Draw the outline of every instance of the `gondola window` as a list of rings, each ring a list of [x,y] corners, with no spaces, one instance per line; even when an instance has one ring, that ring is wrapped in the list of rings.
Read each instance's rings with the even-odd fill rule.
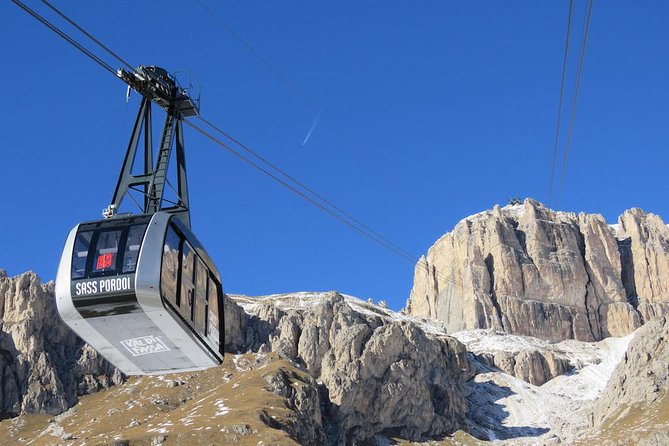
[[[86,273],[86,265],[91,239],[93,233],[91,230],[86,232],[81,232],[77,234],[72,261],[72,268],[71,275],[72,279],[76,279],[83,278]]]
[[[180,244],[181,240],[172,227],[168,227],[163,249],[163,253],[161,273],[161,291],[164,298],[169,302],[178,307],[180,303],[178,289],[179,258]]]
[[[125,246],[125,251],[123,261],[123,266],[122,273],[131,273],[135,271],[141,244],[146,229],[146,225],[134,225],[129,228],[127,239]]]

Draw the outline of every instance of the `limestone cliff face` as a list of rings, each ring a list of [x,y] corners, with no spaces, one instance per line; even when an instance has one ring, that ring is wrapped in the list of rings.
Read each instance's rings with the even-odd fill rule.
[[[301,366],[321,384],[325,418],[329,424],[328,439],[335,444],[352,444],[369,439],[380,432],[392,432],[410,440],[448,434],[463,426],[467,410],[465,382],[476,373],[463,344],[448,336],[427,333],[408,318],[398,319],[378,307],[334,293],[298,293],[260,298],[235,297],[250,315],[247,325],[247,343],[252,350],[275,352]]]
[[[244,350],[246,346],[247,316],[243,309],[233,301],[226,295],[224,295],[224,326],[225,348],[225,353],[235,353]]]
[[[620,217],[616,235],[621,249],[622,271],[622,278],[628,299],[635,304],[644,320],[648,320],[669,313],[669,229],[658,215],[644,213],[641,209],[631,209],[624,212]]]
[[[574,339],[588,341],[599,340],[609,336],[624,336],[640,326],[647,318],[666,313],[669,308],[669,230],[658,217],[636,209],[628,211],[621,216],[617,231],[610,227],[600,215],[556,212],[528,198],[522,205],[498,207],[460,221],[454,229],[436,242],[416,266],[414,284],[407,306],[407,312],[413,316],[441,320],[449,332],[479,328],[489,328],[551,340]]]
[[[42,285],[35,273],[26,273],[10,279],[0,270],[0,412],[3,417],[24,413],[36,413],[45,412],[57,415],[72,406],[79,395],[96,391],[122,381],[121,374],[63,324],[57,313],[52,283]]]

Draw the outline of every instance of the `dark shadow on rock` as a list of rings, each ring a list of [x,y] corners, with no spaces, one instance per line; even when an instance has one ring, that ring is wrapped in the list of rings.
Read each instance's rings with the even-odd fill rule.
[[[631,245],[631,237],[617,241],[621,259],[621,278],[628,302],[636,309],[638,308],[638,297],[636,289],[634,261]]]
[[[499,385],[490,381],[484,382],[471,382],[469,385],[473,395],[479,396],[476,401],[470,401],[470,408],[468,416],[470,424],[466,430],[471,435],[483,440],[492,440],[497,439],[504,440],[525,437],[538,437],[551,430],[543,427],[523,426],[504,426],[504,421],[509,417],[509,413],[504,406],[496,401],[516,394],[508,387]]]
[[[271,323],[254,315],[249,315],[247,320],[246,345],[241,351],[247,351],[258,352],[262,346],[269,346],[270,335],[273,334],[276,329],[276,324]]]

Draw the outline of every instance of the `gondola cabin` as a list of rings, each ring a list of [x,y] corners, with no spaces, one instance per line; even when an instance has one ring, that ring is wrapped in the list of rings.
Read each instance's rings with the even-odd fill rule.
[[[173,214],[161,211],[151,215],[117,216],[103,220],[78,224],[69,234],[57,273],[56,292],[58,311],[66,324],[107,359],[127,375],[168,373],[204,369],[221,363],[223,358],[223,294],[219,272],[207,253],[189,229]]]
[[[118,76],[143,96],[119,177],[110,205],[103,212],[104,220],[82,223],[73,228],[66,241],[56,279],[56,297],[59,314],[66,324],[108,360],[127,375],[159,374],[203,369],[220,364],[224,358],[223,295],[220,275],[213,262],[191,230],[182,121],[184,117],[198,115],[199,100],[193,99],[165,69],[153,66],[140,66],[130,71],[119,69]],[[152,140],[152,103],[161,106],[166,115],[155,161]],[[125,196],[133,192],[143,194],[140,200],[132,199],[141,211],[139,215],[117,214]],[[175,162],[176,188],[168,180],[169,167],[173,147],[176,151]],[[163,197],[166,186],[174,191],[173,201]],[[136,164],[144,169],[134,170]]]

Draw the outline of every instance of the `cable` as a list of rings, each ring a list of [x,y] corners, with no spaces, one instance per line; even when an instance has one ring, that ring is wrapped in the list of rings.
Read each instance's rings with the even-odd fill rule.
[[[591,19],[594,0],[588,0],[588,7],[584,21],[584,30],[580,49],[579,62],[574,94],[571,107],[570,119],[567,134],[564,156],[563,157],[562,169],[560,183],[558,205],[562,197],[564,188],[564,182],[570,145],[573,132],[577,102],[579,94],[581,77],[584,64],[585,55]]]
[[[279,173],[329,206],[336,211],[352,220],[358,225],[370,232],[380,239],[389,244],[406,255],[410,257],[416,262],[419,260],[416,257],[391,241],[349,213],[342,209],[320,194],[302,182],[292,176],[285,171],[250,148],[220,128],[201,116],[197,116],[200,120],[227,138],[259,160]]]
[[[321,202],[309,196],[235,150],[231,147],[188,120],[183,121],[192,128],[221,146],[248,164],[269,176],[280,184],[318,208],[365,237],[405,259],[416,266],[421,265],[429,274],[430,270],[427,259],[418,259],[403,249],[335,205],[330,201],[284,171],[206,119],[199,117],[203,122],[215,129],[258,159],[315,197]],[[116,72],[111,66],[50,22],[18,0],[12,0],[14,3],[94,61],[110,72],[118,79]],[[44,0],[41,0],[48,6],[114,57],[131,68],[129,64],[64,14],[53,7]],[[452,284],[463,286],[462,282],[457,281],[446,276],[432,265],[432,272]],[[134,198],[129,194],[137,206],[141,208]]]
[[[77,42],[71,37],[33,10],[24,4],[19,0],[10,0],[30,15],[39,21],[80,51],[95,62],[111,73],[117,78],[116,70],[82,45]]]
[[[392,247],[393,251],[399,252],[403,257],[408,258],[414,263],[419,263],[420,259],[411,254],[356,218],[333,203],[300,181],[290,175],[282,169],[259,154],[223,130],[201,116],[197,116],[200,120],[233,142],[248,153],[318,199],[337,212],[351,220],[359,226],[369,232],[375,237]],[[247,42],[218,16],[214,11],[200,0],[194,0],[200,7],[224,29],[246,48],[295,94],[301,98],[309,107],[314,107],[313,102],[301,92],[277,69],[266,59],[251,45]]]
[[[419,259],[412,255],[367,226],[350,217],[348,219],[338,214],[291,185],[258,164],[254,162],[237,151],[224,142],[189,121],[183,121],[204,136],[222,147],[249,165],[267,175],[291,191],[344,224],[365,237],[400,256],[414,265],[420,265],[424,263],[423,267],[429,271],[427,260]],[[218,129],[222,133],[239,144],[250,153],[283,174],[285,176],[306,190],[311,191],[311,189],[289,175],[223,131]],[[445,281],[463,286],[461,282],[457,282],[441,273],[440,271],[433,267],[433,271],[436,275],[440,275]],[[333,206],[330,201],[312,191],[317,196],[323,201]],[[350,215],[336,207],[334,207],[346,216]],[[205,119],[201,118],[205,122],[215,128],[215,126]],[[362,228],[351,222],[349,219],[361,226]],[[366,231],[361,228],[368,229]]]
[[[183,120],[186,124],[227,150],[248,164],[266,174],[285,187],[318,208],[365,237],[400,256],[412,263],[425,269],[426,272],[440,277],[446,282],[464,287],[462,282],[445,275],[434,266],[429,264],[426,258],[416,258],[369,227],[335,205],[330,201],[287,173],[204,118],[200,117],[202,121],[222,134],[249,153],[325,203],[336,211],[328,208],[254,162],[220,140],[189,121]],[[11,0],[17,5],[94,61],[109,71],[117,78],[115,70],[108,64],[54,25],[18,0]],[[565,158],[566,163],[569,145],[574,121],[576,101],[578,94],[592,10],[592,0],[590,0],[585,24],[585,28],[580,57],[575,96],[572,106]],[[113,56],[127,66],[134,70],[131,66],[107,47],[66,16],[43,0],[42,1],[56,12]],[[129,194],[137,206],[141,208],[134,198]],[[355,225],[361,225],[364,230]],[[500,242],[491,248],[502,244]],[[564,163],[563,165],[563,179],[564,177]],[[336,213],[342,213],[344,217]]]
[[[566,81],[566,73],[568,62],[568,58],[570,37],[573,13],[573,0],[570,0],[568,19],[566,38],[564,53],[561,84],[559,99],[555,137],[552,163],[550,180],[548,206],[550,209],[552,199],[553,185],[558,149],[559,136],[560,130],[562,110],[564,95],[564,89]]]
[[[312,195],[325,203],[334,210],[347,217],[363,228],[370,232],[382,240],[413,259],[417,262],[417,258],[389,240],[385,237],[333,203],[271,162],[254,151],[223,130],[199,115],[200,120],[233,142],[248,153],[288,179]],[[292,92],[298,96],[308,105],[314,107],[313,103],[303,94],[277,69],[271,64],[252,46],[248,43],[219,17],[218,15],[201,0],[193,0],[206,12],[240,43],[245,47],[281,80]]]
[[[282,175],[287,179],[295,184],[332,208],[333,209],[329,209],[292,187],[282,180],[268,171],[244,157],[224,143],[200,129],[198,129],[201,133],[242,159],[249,164],[271,177],[319,208],[343,222],[368,238],[383,246],[416,265],[421,263],[422,259],[416,257],[356,218],[333,203],[262,156],[229,134],[199,115],[199,119],[229,139],[256,158]],[[447,281],[453,281],[434,268],[434,273],[441,276]],[[187,122],[191,127],[196,128],[192,123]],[[427,260],[425,260],[425,268],[427,268]]]
[[[370,230],[371,234],[358,226],[312,198],[253,161],[246,157],[224,142],[204,130],[190,121],[184,119],[184,123],[234,155],[249,165],[265,174],[289,190],[339,221],[363,236],[398,255],[408,261],[415,266],[420,265],[429,272],[429,265],[426,259],[419,259],[404,250],[381,236],[376,235],[376,231]],[[433,273],[442,277],[444,281],[457,285],[463,286],[462,282],[457,281],[448,277],[442,273],[433,266]]]
[[[407,260],[414,261],[415,257],[408,256],[401,251],[388,244],[384,243],[381,239],[374,237],[338,214],[307,195],[253,161],[246,157],[224,142],[210,134],[200,127],[187,120],[183,122],[207,138],[211,140],[254,168],[269,176],[280,184],[318,208],[325,212],[367,238],[395,252]]]
[[[291,92],[297,96],[310,108],[312,112],[320,114],[323,109],[303,93],[285,76],[265,58],[250,44],[246,41],[227,24],[209,7],[201,0],[193,0],[227,32],[231,35],[242,45],[248,50],[280,80]],[[334,122],[330,123],[346,140],[356,142],[347,132]]]
[[[135,71],[135,68],[123,59],[101,42],[72,20],[67,16],[51,4],[46,0],[41,0],[43,3],[72,25],[85,35],[92,40],[102,48],[108,53],[115,58],[132,71]]]

